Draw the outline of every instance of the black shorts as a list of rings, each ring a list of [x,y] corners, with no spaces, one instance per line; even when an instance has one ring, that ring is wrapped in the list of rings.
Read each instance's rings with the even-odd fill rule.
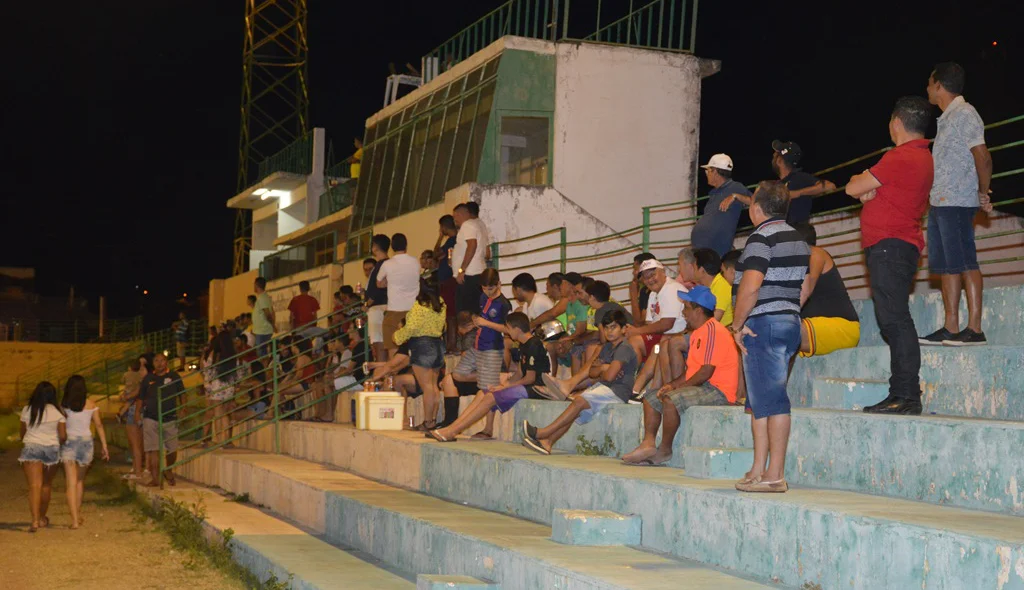
[[[463,284],[457,286],[457,311],[469,311],[475,314],[479,314],[480,310],[480,297],[482,293],[480,282],[480,275],[465,275]]]
[[[469,382],[467,381],[460,381],[453,378],[453,382],[458,392],[459,396],[471,396],[475,395],[480,391],[476,381]]]

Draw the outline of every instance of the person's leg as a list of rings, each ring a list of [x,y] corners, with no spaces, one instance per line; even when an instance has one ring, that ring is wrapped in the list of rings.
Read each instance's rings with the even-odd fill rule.
[[[76,484],[77,490],[76,496],[77,500],[78,518],[78,525],[84,524],[84,517],[82,511],[82,507],[84,495],[84,482],[90,468],[90,464],[85,466],[80,466],[77,471],[77,480]]]
[[[41,503],[43,472],[43,464],[38,461],[25,461],[22,464],[28,486],[28,495],[31,518],[31,531],[33,531],[41,525],[41,512],[40,507]]]
[[[871,292],[880,331],[889,344],[891,360],[890,396],[903,398],[920,402],[921,392],[919,379],[920,365],[920,346],[909,307],[909,298],[917,269],[918,251],[913,245],[895,239],[886,239],[867,250],[867,263],[871,281]]]
[[[423,423],[424,427],[432,427],[435,425],[438,412],[439,402],[439,396],[436,385],[437,379],[437,371],[413,365],[412,370],[415,379],[423,393],[423,406],[424,412]]]
[[[963,253],[962,268],[963,268],[962,277],[966,289],[968,314],[968,328],[977,333],[981,333],[983,286],[983,279],[977,259],[977,252],[974,228],[974,219],[977,212],[976,208],[957,208],[957,220],[959,228],[960,247]]]
[[[145,467],[144,462],[144,457],[142,441],[142,434],[141,427],[137,425],[127,425],[126,431],[132,456],[133,471],[137,479],[141,478]]]
[[[634,392],[642,393],[652,378],[657,372],[660,379],[660,372],[657,371],[659,365],[658,358],[661,354],[652,352],[648,355],[635,379],[633,387]]]
[[[470,427],[486,415],[492,412],[495,406],[494,397],[492,393],[482,392],[476,396],[470,406],[461,414],[448,426],[437,430],[437,431],[444,439],[452,439]]]
[[[791,414],[780,414],[771,416],[766,419],[769,462],[767,470],[762,479],[769,482],[775,482],[785,479],[785,462],[791,423]]]
[[[572,424],[583,411],[591,408],[588,401],[582,396],[577,396],[569,405],[552,423],[545,427],[538,429],[537,434],[537,439],[544,447],[550,451],[552,447],[567,431]]]
[[[662,412],[663,408],[661,400],[657,399],[657,395],[649,394],[643,399],[644,425],[644,437],[640,444],[637,448],[623,456],[623,461],[629,463],[638,462],[650,458],[656,451],[657,435],[662,423]]]
[[[52,493],[52,482],[58,470],[59,465],[55,464],[56,465],[44,466],[42,477],[42,484],[40,498],[40,519],[44,526],[48,526],[48,519],[47,515]]]
[[[803,319],[801,322],[801,337],[800,352],[808,356],[813,355],[813,349],[811,344],[810,331],[811,328],[807,319]]]
[[[963,275],[966,288],[968,315],[969,313],[968,328],[977,333],[982,333],[983,276],[980,270],[967,270]]]
[[[751,428],[754,445],[754,457],[752,467],[746,474],[746,478],[753,479],[762,478],[766,470],[767,466],[770,446],[768,432],[768,418],[757,419],[751,414]]]
[[[681,423],[681,416],[674,403],[664,403],[664,407],[662,423],[662,438],[658,448],[658,453],[655,457],[655,463],[661,463],[666,461],[672,456],[674,439]]]
[[[79,502],[77,498],[78,488],[77,484],[78,478],[78,464],[74,461],[64,461],[63,465],[65,474],[66,484],[66,498],[71,518],[71,529],[77,529],[79,520],[79,511],[78,513]]]
[[[959,309],[962,287],[961,274],[941,274],[940,279],[944,313],[944,327],[951,333],[956,335],[959,331]]]
[[[667,354],[663,362],[666,366],[662,370],[662,376],[663,382],[667,383],[683,375],[685,371],[685,355],[687,354],[689,344],[688,337],[682,334],[677,334],[669,338],[667,344]]]

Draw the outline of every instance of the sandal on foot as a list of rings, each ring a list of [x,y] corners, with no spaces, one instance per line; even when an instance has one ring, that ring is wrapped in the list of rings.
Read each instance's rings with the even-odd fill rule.
[[[566,399],[566,395],[562,390],[560,382],[553,376],[547,373],[543,373],[542,378],[546,391],[548,399],[556,401],[563,401]]]
[[[529,436],[525,436],[523,441],[523,445],[532,450],[541,454],[546,455],[550,455],[552,452],[542,446],[539,441]]]
[[[742,484],[749,484],[760,478],[752,476],[749,471],[744,477],[737,481],[737,485]]]
[[[491,440],[494,438],[492,434],[481,431],[472,435],[470,438],[477,440]]]
[[[786,480],[782,479],[770,482],[764,481],[759,478],[755,481],[744,485],[736,484],[738,490],[750,493],[783,493],[788,491],[788,484]]]
[[[444,437],[436,430],[431,430],[426,433],[426,435],[438,442],[445,443],[451,443],[457,441],[454,437],[450,439]]]

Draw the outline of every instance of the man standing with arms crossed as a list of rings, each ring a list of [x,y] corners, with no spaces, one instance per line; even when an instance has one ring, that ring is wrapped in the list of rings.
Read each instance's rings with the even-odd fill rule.
[[[983,280],[977,260],[973,221],[979,207],[986,212],[992,212],[989,189],[993,166],[984,138],[984,123],[974,107],[965,101],[962,95],[966,74],[961,66],[951,62],[937,64],[931,75],[927,87],[928,101],[942,110],[933,147],[934,180],[930,193],[931,210],[928,217],[927,236],[929,271],[940,276],[945,321],[942,327],[919,340],[921,344],[956,346],[985,345],[987,341],[981,327]],[[967,293],[968,323],[964,331],[959,329],[959,308],[961,289],[965,284]]]
[[[486,252],[490,245],[487,229],[472,212],[480,209],[475,203],[461,203],[454,208],[453,216],[459,229],[452,257],[452,267],[457,283],[457,311],[470,311],[474,313],[479,312],[479,300],[481,292],[480,275],[486,267]]]
[[[925,211],[933,178],[933,163],[924,134],[927,128],[930,108],[923,98],[910,96],[898,99],[889,123],[890,136],[896,147],[885,154],[875,166],[851,178],[845,189],[848,194],[864,203],[861,215],[861,241],[864,248],[875,312],[881,333],[890,346],[891,371],[889,396],[880,403],[863,408],[865,412],[910,415],[920,415],[922,410],[919,374],[921,361],[920,346],[909,306],[909,298],[924,242],[920,226],[921,218]]]

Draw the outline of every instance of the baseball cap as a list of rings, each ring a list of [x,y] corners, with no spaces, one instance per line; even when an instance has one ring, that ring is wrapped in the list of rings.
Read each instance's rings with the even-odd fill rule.
[[[789,142],[778,140],[774,140],[772,143],[772,149],[780,154],[787,163],[791,165],[796,165],[799,161],[802,155],[802,151],[799,145],[794,142]]]
[[[712,168],[723,170],[732,171],[733,167],[733,161],[727,154],[721,153],[712,156],[706,165],[700,167],[705,169]]]
[[[707,309],[714,310],[717,304],[717,299],[707,286],[701,285],[696,285],[688,291],[677,290],[677,297],[682,301],[688,301]]]
[[[658,269],[665,269],[664,265],[660,261],[652,259],[653,260],[647,260],[642,263],[639,269],[639,272],[642,273],[649,270]]]

